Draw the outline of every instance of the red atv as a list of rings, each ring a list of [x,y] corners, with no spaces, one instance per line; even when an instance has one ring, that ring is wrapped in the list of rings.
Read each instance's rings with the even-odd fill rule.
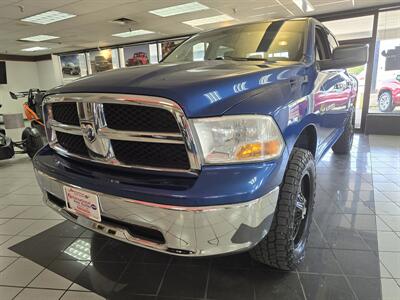
[[[383,112],[392,112],[396,106],[400,106],[400,74],[396,76],[396,79],[385,81],[381,84],[379,91],[378,98],[378,106],[380,111]]]
[[[127,60],[127,66],[131,66],[144,65],[149,63],[149,60],[146,53],[144,52],[135,52],[132,57]]]

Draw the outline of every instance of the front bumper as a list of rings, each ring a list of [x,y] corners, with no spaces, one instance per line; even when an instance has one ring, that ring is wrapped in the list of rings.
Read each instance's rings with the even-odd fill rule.
[[[255,246],[267,233],[271,224],[279,194],[278,187],[261,197],[251,201],[228,205],[202,206],[195,206],[185,207],[140,201],[93,191],[69,184],[48,175],[35,168],[36,177],[44,195],[44,200],[46,204],[57,211],[66,218],[93,231],[136,245],[162,252],[186,256],[204,256],[243,251]],[[63,186],[72,186],[98,195],[101,209],[102,223],[93,221],[81,216],[76,216],[65,210]],[[148,229],[159,233],[162,239],[154,239],[154,234],[149,237],[142,233]],[[131,224],[145,230],[140,234],[131,229]]]

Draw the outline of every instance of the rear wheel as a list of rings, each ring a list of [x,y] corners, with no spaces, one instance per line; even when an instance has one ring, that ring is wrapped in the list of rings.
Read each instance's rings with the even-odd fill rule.
[[[392,93],[389,91],[384,91],[379,95],[378,102],[379,110],[382,112],[391,112],[395,109],[394,108],[392,100]]]
[[[249,252],[252,258],[264,264],[283,270],[292,270],[303,260],[304,256],[306,243],[308,238],[314,203],[315,193],[316,175],[314,158],[311,152],[304,149],[294,148],[290,158],[283,182],[281,188],[279,198],[270,230],[264,239]]]
[[[337,154],[346,154],[350,153],[352,147],[354,136],[354,112],[350,118],[349,118],[347,122],[344,130],[341,136],[340,137],[332,147],[332,150]]]
[[[40,134],[37,129],[36,129],[29,127],[25,128],[22,134],[22,139],[24,146],[26,152],[30,158],[33,158],[37,151],[44,145]]]

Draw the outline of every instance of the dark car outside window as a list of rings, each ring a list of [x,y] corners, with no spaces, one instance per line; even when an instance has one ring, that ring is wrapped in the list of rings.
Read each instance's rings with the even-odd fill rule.
[[[207,32],[201,33],[189,39],[176,48],[170,55],[165,58],[163,62],[170,63],[223,59],[228,60],[263,60],[272,62],[281,61],[299,61],[303,58],[304,36],[306,22],[301,20],[293,20],[291,21],[278,21],[240,25],[228,28],[224,28]]]

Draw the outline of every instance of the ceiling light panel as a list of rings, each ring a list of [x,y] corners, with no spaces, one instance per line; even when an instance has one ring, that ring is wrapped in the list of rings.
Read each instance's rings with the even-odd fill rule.
[[[132,37],[141,35],[150,34],[154,33],[154,32],[146,30],[133,30],[135,31],[130,31],[114,34],[112,34],[112,36],[124,38]]]
[[[34,23],[39,24],[43,24],[43,25],[52,23],[64,20],[71,18],[76,17],[76,15],[61,12],[57,11],[48,11],[43,13],[35,15],[22,19],[21,20],[21,21]]]
[[[222,15],[218,15],[218,16],[204,18],[191,20],[189,21],[181,22],[183,23],[193,27],[209,24],[221,22],[234,20],[234,18],[228,15],[224,15],[226,14]]]
[[[311,3],[307,0],[291,0],[304,12],[310,12],[314,11],[314,8]]]
[[[150,11],[148,12],[162,17],[166,17],[176,15],[193,12],[210,9],[206,6],[198,2],[190,2],[192,3],[187,3],[185,4],[168,7]]]
[[[29,52],[40,51],[46,50],[50,50],[51,48],[36,46],[37,47],[33,47],[21,49],[21,51]]]
[[[56,39],[60,37],[48,35],[37,35],[35,36],[28,37],[24,38],[22,38],[19,40],[26,41],[37,42],[49,40]]]

